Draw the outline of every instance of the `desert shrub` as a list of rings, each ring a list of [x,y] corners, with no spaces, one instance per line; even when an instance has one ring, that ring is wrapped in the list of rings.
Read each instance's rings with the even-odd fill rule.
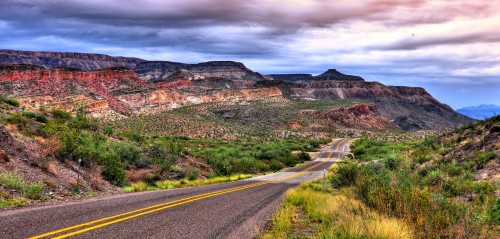
[[[398,158],[396,154],[389,154],[385,160],[384,159],[383,163],[388,169],[393,170],[397,169],[400,163]]]
[[[493,207],[489,210],[488,214],[491,221],[497,225],[500,225],[500,198],[497,198]]]
[[[122,186],[123,186],[127,183],[126,178],[127,176],[125,170],[124,172],[124,167],[116,155],[112,154],[105,154],[102,158],[101,165],[103,165],[103,169],[102,174],[106,180],[110,181],[113,185]]]
[[[275,172],[280,170],[284,168],[286,166],[283,163],[277,160],[273,160],[269,161],[269,167],[271,171]]]
[[[348,162],[344,164],[343,164],[336,168],[333,175],[330,180],[333,187],[337,188],[349,186],[354,184],[359,175],[359,169],[357,164],[353,162]]]
[[[0,185],[4,186],[4,187],[20,191],[24,197],[26,197],[30,199],[39,199],[42,193],[43,188],[43,184],[35,183],[34,184],[28,183],[25,182],[23,177],[19,174],[15,173],[4,173],[0,174]]]
[[[478,153],[474,161],[476,169],[482,169],[487,162],[495,157],[495,153],[490,151],[485,151],[487,152],[482,152]]]
[[[23,178],[20,174],[14,173],[1,173],[0,176],[0,184],[5,187],[8,188],[16,190],[21,190],[23,187],[25,183]]]
[[[30,118],[32,118],[39,122],[43,123],[47,123],[48,122],[48,118],[45,115],[37,113],[31,112],[22,112],[23,116]]]
[[[297,155],[299,159],[301,162],[305,161],[309,161],[311,160],[311,156],[307,153],[303,151],[299,152],[301,153],[297,153],[299,154]]]
[[[41,195],[42,195],[43,185],[44,184],[25,184],[22,189],[22,193],[24,197],[26,197],[30,199],[40,199]]]
[[[70,113],[63,110],[58,109],[54,109],[50,111],[50,112],[55,119],[63,120],[67,120],[71,119],[71,115]]]
[[[179,144],[172,142],[163,142],[165,143],[158,142],[154,142],[147,150],[147,154],[148,158],[145,160],[150,163],[156,164],[160,167],[162,175],[163,174],[169,171],[171,167],[175,164],[179,156],[181,149]]]
[[[424,180],[425,185],[430,185],[428,186],[442,184],[444,181],[444,177],[441,171],[437,170],[432,170],[424,179]]]
[[[473,189],[473,182],[469,180],[456,179],[454,178],[445,182],[443,186],[443,190],[444,190],[447,196],[458,196],[467,194],[471,193]]]
[[[73,129],[66,132],[61,132],[61,140],[62,146],[61,150],[57,156],[62,159],[68,158],[75,161],[81,159],[84,165],[92,161],[98,161],[103,151],[103,141],[99,140],[96,135],[84,130],[79,132],[79,131]]]
[[[12,106],[19,107],[20,105],[19,101],[16,100],[16,99],[5,97],[0,97],[0,102],[3,102]]]
[[[118,133],[118,136],[122,138],[126,138],[132,141],[140,143],[145,141],[145,137],[141,134],[138,132],[130,130],[123,130]]]
[[[104,133],[109,136],[112,135],[113,135],[114,131],[114,128],[110,126],[104,126],[103,131],[104,129]]]
[[[117,156],[120,160],[129,164],[136,164],[140,162],[141,160],[141,149],[138,147],[132,144],[126,142],[120,141],[113,141],[108,143],[108,149]]]
[[[19,113],[15,113],[8,116],[7,117],[7,121],[10,123],[15,124],[19,126],[26,127],[30,121],[29,118],[25,117],[23,114]]]

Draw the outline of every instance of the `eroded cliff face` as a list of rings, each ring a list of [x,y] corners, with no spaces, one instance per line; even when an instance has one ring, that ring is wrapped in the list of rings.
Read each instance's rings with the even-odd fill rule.
[[[196,81],[188,79],[183,79],[167,82],[148,83],[137,77],[134,71],[123,69],[92,71],[82,71],[67,69],[59,69],[51,70],[25,66],[17,67],[6,67],[0,74],[0,92],[5,92],[8,96],[17,98],[29,109],[37,109],[43,106],[48,109],[57,108],[72,111],[77,107],[84,106],[89,113],[96,113],[111,109],[119,113],[126,115],[142,113],[153,113],[193,104],[213,102],[257,100],[283,96],[279,88],[266,88],[252,89],[254,82],[248,81],[236,81],[224,80],[219,78]]]
[[[115,70],[92,71],[88,72],[60,69],[54,70],[38,70],[16,71],[0,71],[0,91],[7,92],[10,97],[14,97],[28,99],[32,99],[30,105],[38,105],[43,104],[49,107],[60,107],[67,109],[69,104],[76,102],[82,102],[76,96],[81,95],[89,98],[89,108],[98,107],[96,101],[106,100],[111,107],[118,112],[125,114],[130,113],[129,107],[116,99],[115,95],[125,94],[129,92],[143,91],[147,91],[151,88],[147,84],[136,76],[135,72],[125,69]],[[51,98],[43,98],[45,96]]]
[[[174,62],[157,62],[145,62],[137,65],[134,70],[141,79],[152,82],[167,81],[170,76],[181,70],[185,70],[192,74],[193,79],[222,78],[229,80],[233,80],[256,81],[265,80],[263,76],[258,73],[252,71],[243,65],[242,63],[230,61],[215,61],[196,64],[186,64]]]
[[[37,52],[27,51],[5,50],[0,50],[0,65],[13,64],[27,64],[43,66],[49,69],[53,69],[61,67],[70,67],[86,71],[115,67],[126,67],[132,70],[137,64],[146,61],[138,58],[122,57],[116,57],[100,54],[72,53],[50,52]]]
[[[186,93],[181,93],[177,91],[169,90],[160,90],[144,93],[129,94],[118,96],[118,100],[125,103],[133,109],[134,113],[152,113],[176,108],[196,104],[218,102],[230,102],[247,101],[262,100],[272,98],[278,98],[282,97],[281,91],[277,88],[263,88],[261,89],[229,90],[229,91],[216,92],[211,94],[202,94],[202,95]]]
[[[293,97],[308,99],[362,99],[373,103],[383,115],[397,124],[403,129],[408,130],[435,129],[454,128],[472,122],[470,118],[461,115],[454,111],[448,106],[442,104],[429,94],[425,89],[417,87],[386,86],[377,82],[358,82],[326,81],[315,81],[311,82],[297,84],[291,89]]]

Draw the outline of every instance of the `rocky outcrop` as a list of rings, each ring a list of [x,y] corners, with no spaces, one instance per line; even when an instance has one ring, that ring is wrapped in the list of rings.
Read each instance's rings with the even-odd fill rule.
[[[137,93],[118,96],[118,100],[125,103],[133,109],[135,113],[150,113],[177,108],[183,106],[205,103],[218,102],[225,102],[248,101],[260,100],[272,98],[281,97],[282,95],[281,91],[277,88],[264,88],[260,89],[252,89],[236,90],[217,92],[210,94],[200,95],[196,94],[182,93],[173,90],[167,91],[163,90],[159,90],[146,93]]]
[[[320,81],[320,82],[315,81],[299,84],[295,84],[295,88],[292,89],[293,97],[305,99],[331,100],[340,99],[359,99],[368,101],[375,104],[383,116],[384,116],[398,124],[402,129],[409,130],[436,129],[452,128],[473,122],[470,118],[464,116],[457,113],[447,106],[442,104],[429,94],[425,89],[418,87],[386,86],[377,82]]]
[[[166,81],[172,75],[180,70],[186,70],[193,74],[193,79],[222,78],[229,80],[233,80],[256,81],[265,80],[263,76],[258,73],[252,71],[244,66],[242,63],[230,61],[215,61],[196,64],[186,64],[166,61],[164,62],[157,62],[147,62],[138,64],[134,70],[140,78],[151,82]]]
[[[351,107],[328,110],[324,111],[314,110],[310,110],[302,111],[301,114],[313,118],[326,121],[326,124],[336,128],[346,128],[370,130],[393,130],[400,129],[398,126],[380,114],[374,105],[364,104],[360,104]]]
[[[178,71],[177,71],[170,75],[166,78],[166,81],[185,80],[191,80],[195,79],[195,75],[191,72],[187,70],[183,69],[182,69]]]
[[[26,97],[31,98],[36,101],[36,96],[47,96],[54,97],[56,100],[48,100],[53,103],[58,100],[77,95],[84,95],[98,101],[105,99],[112,108],[118,112],[126,114],[130,113],[128,107],[116,99],[116,95],[126,94],[131,92],[148,91],[152,88],[136,76],[135,72],[126,69],[95,71],[86,72],[63,69],[58,69],[54,70],[39,70],[17,71],[0,71],[0,91],[7,92],[10,97]],[[90,107],[104,107],[102,102],[98,103],[92,101]],[[62,99],[61,107],[66,108],[65,103]],[[38,98],[40,102],[44,102],[44,98]],[[31,102],[31,104],[37,104],[37,102]]]
[[[46,95],[44,96],[33,96],[21,97],[17,98],[21,105],[25,107],[27,110],[32,111],[40,109],[42,106],[49,110],[54,109],[61,109],[70,112],[74,111],[76,107],[80,107],[83,106],[85,110],[89,113],[105,110],[109,110],[109,103],[105,100],[96,100],[90,97],[82,95],[69,96],[61,98]]]
[[[325,72],[319,75],[314,77],[314,80],[319,81],[331,81],[329,80],[338,81],[363,81],[365,80],[361,77],[360,76],[348,75],[341,73],[335,69],[330,69]]]
[[[27,51],[5,50],[0,50],[0,65],[13,64],[28,64],[42,66],[49,69],[53,69],[63,67],[69,67],[87,71],[90,70],[95,70],[113,67],[126,67],[132,70],[137,64],[146,61],[138,58],[122,57],[116,57],[100,54],[73,53],[51,52],[37,52]]]

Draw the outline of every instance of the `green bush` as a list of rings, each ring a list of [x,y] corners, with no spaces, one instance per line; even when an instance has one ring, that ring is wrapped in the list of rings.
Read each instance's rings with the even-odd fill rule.
[[[442,184],[444,181],[444,177],[442,173],[438,170],[432,170],[424,179],[424,183],[429,186],[434,185]]]
[[[489,210],[488,214],[491,221],[497,225],[500,225],[500,198],[497,198],[493,207]]]
[[[22,190],[23,186],[25,185],[23,177],[19,174],[15,173],[1,173],[0,176],[0,184],[5,187],[8,188],[16,190]]]
[[[394,170],[398,168],[400,163],[398,158],[397,155],[393,154],[389,154],[385,160],[383,162],[386,167],[391,170]]]
[[[28,118],[19,113],[15,113],[13,114],[12,114],[7,117],[7,121],[10,123],[15,124],[19,126],[23,126],[23,127],[27,126],[30,121]]]
[[[70,113],[63,110],[58,109],[54,109],[50,111],[50,112],[54,118],[62,120],[67,120],[71,119],[71,115]]]
[[[109,136],[112,135],[113,135],[114,131],[114,128],[110,126],[105,126],[103,129],[105,134]]]
[[[120,160],[129,164],[136,164],[140,163],[141,159],[141,149],[138,147],[132,144],[126,142],[120,141],[114,141],[109,143],[108,142],[108,147],[111,152],[115,154]]]
[[[31,199],[40,199],[43,189],[43,184],[27,184],[23,186],[22,191],[23,196],[28,198]]]
[[[24,197],[26,197],[30,199],[39,199],[41,196],[43,188],[43,184],[33,183],[35,184],[26,183],[21,175],[16,173],[4,173],[0,174],[0,185],[4,186],[4,187],[20,191]]]
[[[12,98],[4,97],[0,97],[0,102],[3,102],[12,106],[19,107],[20,105],[19,101],[16,100]]]
[[[331,178],[331,183],[333,187],[338,188],[349,186],[353,185],[356,181],[359,175],[359,168],[356,163],[351,162],[347,162],[347,163],[339,165],[339,166],[334,173],[334,174]]]
[[[48,122],[48,118],[45,115],[32,112],[22,112],[23,116],[30,118],[32,118],[38,121],[39,122],[43,123],[47,123]]]
[[[103,165],[103,169],[102,174],[106,180],[117,186],[122,186],[126,185],[127,181],[127,176],[125,170],[124,172],[124,167],[115,154],[107,154],[103,156],[101,164]]]
[[[487,162],[495,157],[495,153],[493,152],[487,151],[485,152],[481,152],[477,154],[475,161],[474,159],[476,169],[482,169]]]

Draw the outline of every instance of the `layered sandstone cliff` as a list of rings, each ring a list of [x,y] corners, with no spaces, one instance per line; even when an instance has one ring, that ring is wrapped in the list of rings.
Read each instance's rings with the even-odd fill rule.
[[[279,88],[252,88],[255,82],[247,81],[234,81],[217,78],[210,78],[200,81],[193,81],[189,79],[180,79],[172,81],[150,83],[144,81],[137,76],[134,71],[122,68],[94,71],[81,71],[73,69],[41,69],[37,67],[23,65],[25,66],[7,66],[0,69],[0,92],[16,98],[29,109],[36,109],[42,106],[50,109],[57,108],[71,111],[80,106],[84,106],[88,112],[102,111],[110,108],[122,114],[128,115],[139,113],[152,113],[194,104],[214,102],[257,100],[283,96]]]
[[[154,62],[145,62],[137,65],[134,69],[138,76],[144,80],[153,82],[164,81],[168,79],[167,78],[180,70],[186,70],[193,74],[193,79],[220,78],[231,80],[258,81],[265,80],[263,76],[258,73],[252,71],[243,65],[242,63],[230,61],[215,61],[196,64],[186,64],[166,61],[162,62],[156,61]]]

